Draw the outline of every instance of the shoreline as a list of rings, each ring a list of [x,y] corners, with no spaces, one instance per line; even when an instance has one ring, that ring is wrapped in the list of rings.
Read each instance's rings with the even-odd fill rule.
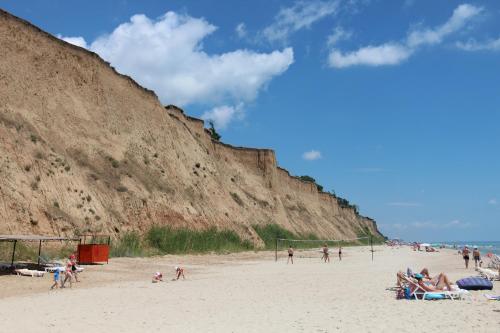
[[[463,261],[453,250],[445,249],[435,253],[413,252],[409,247],[393,248],[376,245],[372,263],[369,246],[344,248],[343,259],[340,263],[334,251],[331,257],[334,261],[329,264],[320,263],[319,254],[298,250],[294,265],[287,265],[284,251],[278,262],[274,262],[274,251],[237,253],[224,255],[195,255],[113,259],[109,265],[86,266],[86,271],[79,277],[83,280],[69,289],[47,292],[51,278],[0,276],[0,316],[4,329],[20,329],[24,332],[61,332],[67,330],[70,319],[72,329],[99,332],[171,331],[242,332],[289,332],[315,331],[320,332],[365,330],[369,332],[391,331],[408,332],[431,330],[443,332],[469,331],[495,332],[500,324],[500,301],[486,301],[483,294],[499,294],[500,282],[495,281],[493,291],[471,292],[473,299],[457,301],[446,300],[434,301],[396,300],[394,291],[396,272],[410,267],[415,271],[427,267],[433,275],[444,272],[453,280],[477,274],[472,268],[466,271],[463,267]],[[172,282],[173,267],[179,264],[186,268],[186,280]],[[150,279],[155,271],[163,272],[165,282],[153,284]],[[29,313],[29,321],[13,322],[8,318],[19,318],[19,313]],[[40,291],[38,284],[46,289]]]

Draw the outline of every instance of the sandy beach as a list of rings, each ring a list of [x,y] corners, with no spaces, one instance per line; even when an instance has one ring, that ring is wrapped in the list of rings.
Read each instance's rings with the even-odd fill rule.
[[[343,262],[335,256],[330,264],[320,263],[319,253],[311,252],[297,253],[294,265],[287,265],[284,254],[275,262],[273,252],[251,252],[227,255],[171,256],[152,258],[121,258],[111,260],[108,265],[86,266],[80,283],[74,284],[72,289],[48,291],[51,275],[40,278],[0,276],[0,317],[2,331],[41,332],[85,331],[90,332],[202,332],[356,332],[405,332],[428,331],[451,332],[463,331],[480,332],[497,332],[500,324],[500,302],[485,300],[483,293],[499,294],[500,282],[494,282],[493,292],[473,291],[471,300],[412,301],[395,299],[395,292],[387,289],[395,286],[395,274],[399,269],[428,267],[431,274],[446,272],[452,280],[476,274],[473,269],[465,270],[461,258],[452,250],[443,250],[438,253],[413,252],[410,248],[404,247],[398,249],[379,246],[376,250],[373,263],[367,247],[346,248]],[[178,264],[186,267],[186,281],[170,281],[174,274],[173,267]],[[165,283],[151,284],[152,274],[158,270],[166,274]]]

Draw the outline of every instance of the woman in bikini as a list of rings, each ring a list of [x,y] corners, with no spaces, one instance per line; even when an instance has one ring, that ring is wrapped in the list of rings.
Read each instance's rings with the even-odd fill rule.
[[[436,291],[442,291],[446,290],[451,291],[452,289],[451,284],[448,278],[444,273],[440,273],[436,278],[438,279],[434,280],[430,280],[429,282],[424,282],[423,279],[423,275],[419,274],[415,274],[415,277],[417,280],[418,285],[424,290],[429,292]]]
[[[287,264],[288,264],[290,260],[293,265],[293,259],[294,251],[291,245],[290,245],[288,249],[288,257]]]

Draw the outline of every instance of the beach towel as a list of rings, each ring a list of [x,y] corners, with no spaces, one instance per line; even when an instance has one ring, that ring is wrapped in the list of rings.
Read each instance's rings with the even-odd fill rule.
[[[468,277],[458,280],[457,280],[456,284],[458,285],[460,289],[471,290],[491,290],[493,289],[493,285],[491,281],[482,277]]]

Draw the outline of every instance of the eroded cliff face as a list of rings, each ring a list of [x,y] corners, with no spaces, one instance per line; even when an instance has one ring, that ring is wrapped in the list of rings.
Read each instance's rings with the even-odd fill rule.
[[[298,180],[277,166],[274,151],[266,149],[238,148],[212,141],[201,120],[189,117],[176,107],[163,107],[154,93],[141,87],[131,79],[118,73],[95,54],[66,43],[5,12],[0,11],[0,234],[24,233],[31,234],[64,235],[86,232],[104,232],[118,235],[129,230],[145,231],[153,224],[200,229],[212,226],[236,231],[243,238],[252,240],[257,246],[261,242],[251,225],[275,223],[296,233],[311,233],[328,238],[352,238],[367,231],[380,236],[374,221],[357,215],[352,209],[340,208],[335,198],[327,194],[318,192],[314,184]]]

